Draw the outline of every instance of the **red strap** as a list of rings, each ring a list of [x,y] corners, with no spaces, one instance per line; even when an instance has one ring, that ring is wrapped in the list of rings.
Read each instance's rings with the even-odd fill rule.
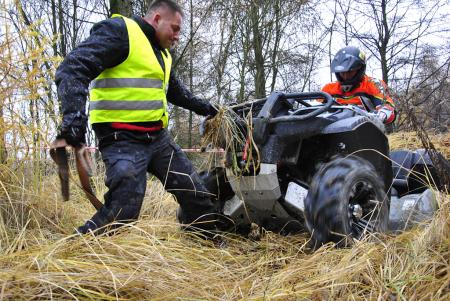
[[[141,126],[125,123],[116,122],[112,122],[111,125],[112,128],[117,129],[121,129],[137,131],[144,132],[153,132],[158,131],[162,129],[162,123],[157,124],[154,126],[147,127]]]
[[[246,142],[244,147],[243,160],[246,161],[247,159],[248,154],[248,150],[250,142],[249,140],[251,139],[248,137],[247,136]]]

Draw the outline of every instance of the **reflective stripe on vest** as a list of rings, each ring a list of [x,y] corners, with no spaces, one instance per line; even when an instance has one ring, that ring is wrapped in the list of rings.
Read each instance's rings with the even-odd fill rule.
[[[141,88],[163,88],[163,81],[158,79],[131,78],[106,78],[104,79],[97,79],[92,82],[92,88],[118,88],[122,87]]]
[[[134,20],[118,15],[112,17],[122,17],[125,22],[129,38],[129,53],[127,59],[119,65],[104,70],[96,79],[91,82],[90,91],[90,123],[113,122],[149,122],[162,121],[164,128],[168,123],[168,117],[166,93],[170,76],[172,60],[170,54],[167,50],[161,52],[165,67],[163,71],[148,39]]]
[[[90,103],[90,110],[156,110],[164,108],[164,104],[163,101],[120,101],[103,100]]]

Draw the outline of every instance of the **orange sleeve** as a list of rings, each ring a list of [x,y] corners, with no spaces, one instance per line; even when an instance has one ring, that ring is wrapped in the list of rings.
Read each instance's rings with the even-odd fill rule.
[[[328,92],[329,90],[329,86],[330,84],[329,83],[327,84],[326,85],[322,87],[322,91],[325,92],[330,93]]]
[[[395,104],[393,100],[389,94],[388,88],[384,81],[372,78],[370,78],[369,83],[370,92],[373,96],[379,100],[381,104],[376,107],[377,112],[384,111],[387,117],[385,121],[386,124],[392,123],[396,117]]]
[[[336,83],[334,82],[330,82],[332,83],[327,83],[322,89],[322,91],[327,93],[332,94],[330,95],[336,94]]]
[[[333,89],[333,83],[329,83],[324,86],[323,85],[322,92],[325,92],[331,95],[332,95]],[[325,103],[324,99],[318,99],[318,101],[323,103],[324,101]]]
[[[369,80],[370,94],[374,96],[375,98],[379,99],[382,104],[382,106],[386,106],[386,105],[392,108],[395,108],[395,104],[393,100],[389,94],[389,90],[387,86],[383,80],[380,80],[372,78]]]

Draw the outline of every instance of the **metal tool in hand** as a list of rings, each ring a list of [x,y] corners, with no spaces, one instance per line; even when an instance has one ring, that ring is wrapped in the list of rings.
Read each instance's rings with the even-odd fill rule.
[[[92,205],[97,209],[101,208],[103,205],[95,195],[90,183],[90,178],[92,175],[92,171],[90,157],[86,147],[83,145],[78,147],[74,147],[76,166],[82,188]],[[60,179],[62,196],[64,201],[69,201],[69,182],[70,174],[68,160],[68,155],[66,147],[69,145],[65,139],[56,139],[52,144],[50,150],[50,155],[58,167],[58,174]]]

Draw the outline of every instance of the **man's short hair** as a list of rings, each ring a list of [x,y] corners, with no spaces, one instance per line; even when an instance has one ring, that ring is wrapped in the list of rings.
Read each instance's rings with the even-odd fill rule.
[[[166,7],[170,9],[171,11],[175,13],[176,12],[180,13],[181,16],[184,17],[184,14],[182,9],[180,5],[176,2],[172,0],[153,0],[155,1],[151,1],[151,2],[148,9],[147,14],[148,15],[160,8],[162,7]]]

